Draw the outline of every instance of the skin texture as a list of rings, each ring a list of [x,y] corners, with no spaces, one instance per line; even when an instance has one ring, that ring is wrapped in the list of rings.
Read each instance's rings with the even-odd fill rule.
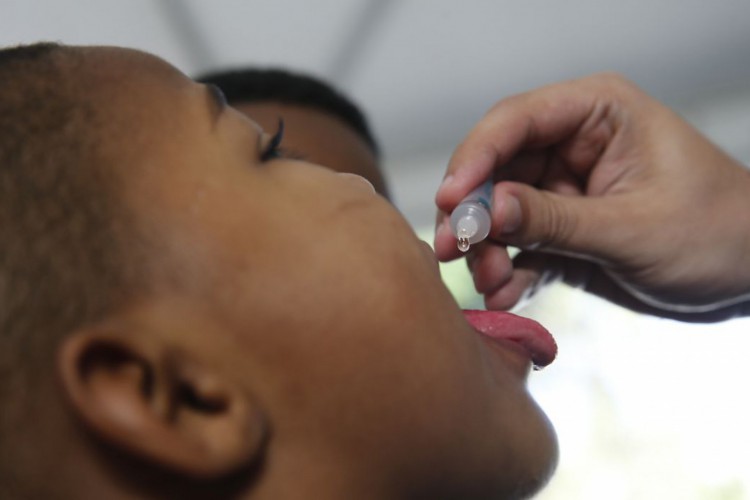
[[[509,309],[542,283],[558,277],[632,309],[686,320],[709,321],[743,313],[750,298],[750,225],[737,216],[750,211],[750,173],[671,111],[617,75],[604,74],[549,86],[500,101],[474,128],[453,154],[444,183],[435,196],[439,211],[435,242],[436,255],[443,261],[459,257],[445,216],[473,187],[492,174],[497,182],[494,189],[493,227],[487,242],[477,246],[468,259],[477,289],[484,294],[488,309]],[[522,251],[511,263],[505,245],[521,247]]]
[[[489,341],[472,330],[439,278],[435,258],[398,212],[363,181],[305,161],[282,158],[260,161],[270,139],[257,124],[230,107],[220,108],[209,91],[154,56],[122,49],[87,49],[93,72],[110,85],[111,110],[135,136],[114,140],[113,152],[127,148],[125,193],[149,234],[158,235],[166,266],[178,270],[174,283],[96,324],[71,334],[60,348],[57,376],[67,403],[49,414],[58,416],[58,445],[76,451],[59,473],[77,471],[70,491],[93,498],[141,498],[162,495],[250,498],[519,498],[539,488],[553,471],[557,457],[556,440],[548,422],[526,391],[529,360],[516,349]]]
[[[358,174],[368,180],[382,196],[388,197],[385,181],[379,168],[377,159],[368,145],[352,128],[338,118],[315,108],[275,102],[234,102],[230,105],[251,118],[265,130],[272,132],[278,127],[279,118],[283,118],[285,127],[284,140],[284,148],[289,156],[298,157],[312,163],[329,167],[337,172]]]

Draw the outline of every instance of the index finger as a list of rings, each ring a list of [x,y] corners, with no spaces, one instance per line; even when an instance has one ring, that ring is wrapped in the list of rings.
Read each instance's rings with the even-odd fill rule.
[[[453,153],[443,182],[436,195],[436,203],[440,209],[450,212],[469,192],[494,173],[495,169],[509,162],[515,155],[524,150],[542,148],[562,141],[575,134],[592,114],[600,97],[592,89],[588,78],[548,86],[501,100],[479,121]]]

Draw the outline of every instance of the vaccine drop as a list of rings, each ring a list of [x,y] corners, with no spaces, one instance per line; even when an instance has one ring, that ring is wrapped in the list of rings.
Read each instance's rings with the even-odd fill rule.
[[[463,252],[467,252],[469,250],[470,246],[469,239],[466,237],[460,237],[459,236],[457,245],[459,250]]]

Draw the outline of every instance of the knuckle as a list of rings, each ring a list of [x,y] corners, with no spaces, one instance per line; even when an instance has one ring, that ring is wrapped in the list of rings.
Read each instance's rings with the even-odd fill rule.
[[[592,79],[599,84],[612,87],[616,87],[627,86],[632,85],[630,81],[622,74],[618,72],[614,71],[607,71],[593,75]]]
[[[540,233],[542,237],[537,243],[537,248],[541,249],[550,247],[567,246],[575,234],[577,227],[576,221],[564,203],[544,203],[545,208],[544,215],[542,220],[545,227]]]

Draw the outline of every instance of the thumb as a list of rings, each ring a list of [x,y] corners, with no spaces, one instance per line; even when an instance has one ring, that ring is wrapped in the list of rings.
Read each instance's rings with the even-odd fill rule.
[[[616,227],[615,211],[610,200],[604,197],[589,197],[582,195],[564,195],[537,189],[527,184],[511,182],[503,182],[496,185],[493,195],[492,229],[497,238],[503,242],[520,248],[546,251],[598,260],[609,260],[611,256],[611,249],[616,248],[617,242],[622,236],[622,228]]]

